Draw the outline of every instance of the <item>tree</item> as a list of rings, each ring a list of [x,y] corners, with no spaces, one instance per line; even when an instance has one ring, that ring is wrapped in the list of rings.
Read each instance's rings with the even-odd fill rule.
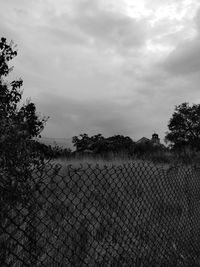
[[[38,136],[43,129],[46,118],[40,118],[37,114],[35,104],[30,101],[28,101],[20,107],[19,106],[22,96],[22,92],[20,89],[23,83],[21,79],[9,82],[5,79],[13,68],[9,66],[9,61],[13,59],[17,54],[16,48],[13,44],[13,42],[7,43],[5,38],[1,38],[0,41],[0,186],[1,190],[0,199],[0,229],[8,229],[12,226],[13,232],[18,233],[18,229],[13,226],[18,226],[21,220],[19,210],[25,212],[27,220],[31,222],[31,226],[27,222],[25,231],[30,238],[27,243],[27,246],[31,246],[34,239],[33,234],[35,231],[34,217],[37,212],[37,205],[41,205],[38,199],[36,203],[35,195],[39,187],[40,183],[33,173],[33,168],[40,166],[43,162],[38,151],[34,149],[32,138]],[[2,250],[0,254],[0,261],[6,264],[8,256],[7,255],[12,247],[14,250],[12,239],[1,238],[0,243]],[[35,260],[30,259],[31,264],[29,265],[35,266]]]
[[[22,79],[16,80],[10,82],[5,79],[13,69],[13,67],[9,67],[9,61],[17,56],[16,46],[11,42],[7,44],[6,38],[1,38],[0,43],[0,153],[1,161],[3,160],[5,165],[5,161],[11,165],[12,165],[14,161],[17,165],[21,160],[21,156],[30,149],[31,145],[30,139],[39,135],[43,129],[47,118],[40,118],[38,114],[37,116],[35,104],[28,100],[20,109],[19,106],[22,96],[22,92],[20,89],[23,83]]]
[[[183,103],[175,107],[175,111],[172,116],[169,122],[168,127],[170,131],[166,133],[165,141],[171,143],[171,147],[175,149],[181,149],[187,146],[193,149],[194,150],[200,150],[200,104],[194,104],[191,106],[187,103]]]
[[[72,142],[76,148],[76,151],[82,151],[88,148],[88,146],[91,142],[91,141],[90,137],[86,134],[85,133],[83,134],[78,135],[80,136],[75,136],[72,138]]]
[[[78,138],[78,136],[73,136],[72,141],[76,147],[76,152],[80,152],[85,150],[93,152],[96,154],[101,155],[111,152],[116,154],[123,153],[130,155],[133,153],[134,142],[133,142],[131,138],[127,136],[125,137],[122,135],[116,135],[106,138],[99,134],[90,137],[86,134],[80,134]]]
[[[107,138],[107,139],[110,143],[111,147],[111,151],[115,153],[119,153],[124,152],[130,154],[132,154],[134,146],[134,142],[133,141],[130,137],[121,135],[116,135],[112,136]]]
[[[28,100],[23,106],[20,102],[22,97],[22,92],[20,89],[23,83],[22,79],[10,81],[6,80],[8,75],[13,69],[13,67],[9,67],[9,62],[17,55],[16,46],[11,42],[7,44],[6,38],[1,38],[0,41],[0,184],[7,188],[2,194],[1,197],[7,199],[11,198],[11,200],[16,202],[23,198],[28,197],[28,193],[33,185],[33,181],[31,180],[32,174],[32,167],[39,165],[43,162],[43,158],[40,157],[41,153],[37,151],[34,147],[32,138],[39,136],[44,127],[47,118],[41,118],[36,112],[35,104]]]

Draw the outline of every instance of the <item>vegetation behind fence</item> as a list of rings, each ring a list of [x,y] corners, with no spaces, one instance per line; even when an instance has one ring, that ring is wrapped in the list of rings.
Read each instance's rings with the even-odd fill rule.
[[[0,199],[0,258],[1,266],[125,266],[200,266],[200,254],[199,250],[200,242],[200,169],[196,166],[168,166],[159,167],[151,163],[143,162],[136,162],[115,166],[91,165],[87,164],[76,167],[72,165],[64,166],[47,163],[23,172],[18,178],[16,174],[7,176],[6,170],[1,168],[0,188],[1,192]]]

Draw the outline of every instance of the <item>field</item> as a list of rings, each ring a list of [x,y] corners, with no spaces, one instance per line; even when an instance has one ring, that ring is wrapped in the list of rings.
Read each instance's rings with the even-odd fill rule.
[[[20,244],[21,254],[14,258],[19,262],[27,260],[27,256],[35,266],[154,266],[199,266],[200,262],[199,248],[200,242],[200,186],[198,169],[191,166],[179,166],[157,165],[147,162],[138,161],[125,163],[121,161],[109,162],[102,161],[94,162],[85,161],[67,162],[55,161],[54,164],[60,164],[60,169],[49,164],[42,170],[34,174],[35,180],[40,184],[34,196],[34,200],[24,223],[24,229],[29,226],[32,237],[32,244],[27,238],[26,233],[22,232],[21,243],[28,243],[31,248],[31,258]],[[31,221],[31,226],[27,223],[28,217]]]

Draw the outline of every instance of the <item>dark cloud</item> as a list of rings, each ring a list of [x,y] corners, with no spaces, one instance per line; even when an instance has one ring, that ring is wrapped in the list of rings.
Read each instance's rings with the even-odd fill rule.
[[[97,46],[99,42],[101,43],[109,45],[112,47],[121,48],[127,48],[138,47],[144,44],[146,40],[147,30],[147,25],[145,21],[136,21],[135,19],[131,18],[119,13],[102,9],[100,5],[98,5],[98,1],[88,1],[79,2],[79,5],[76,6],[76,12],[74,18],[74,22],[81,30],[87,34],[90,39],[91,37]]]
[[[199,8],[194,19],[195,22],[197,27],[198,32],[200,33],[200,8]]]
[[[67,27],[64,29],[59,29],[61,28],[55,25],[54,27],[46,25],[44,26],[38,26],[36,29],[38,33],[37,35],[38,35],[40,42],[47,43],[51,43],[51,45],[63,47],[64,46],[74,46],[78,45],[79,46],[83,46],[88,44],[88,38],[86,38],[86,36],[79,31],[74,30],[73,28]]]
[[[196,34],[191,38],[184,38],[186,39],[180,41],[173,50],[168,56],[165,60],[164,64],[164,68],[169,72],[175,75],[180,75],[185,76],[193,74],[198,73],[200,72],[200,60],[199,56],[200,52],[200,7],[197,11],[195,16],[193,20],[193,26],[192,24],[189,26],[193,27],[193,31],[196,30]]]
[[[189,74],[200,72],[200,56],[199,58],[200,50],[200,40],[199,38],[194,40],[188,41],[186,41],[178,46],[168,57],[165,62],[164,65],[166,69],[167,70],[175,75],[179,74],[182,75],[191,75]]]
[[[168,119],[167,117],[161,122],[162,118],[168,107],[164,108],[162,103],[152,106],[154,107],[149,106],[150,96],[145,99],[132,99],[127,106],[127,104],[121,105],[114,100],[96,99],[90,99],[83,101],[52,94],[46,94],[44,99],[43,95],[40,100],[37,101],[38,109],[45,115],[51,116],[44,130],[44,135],[54,136],[57,131],[57,137],[70,137],[84,132],[90,135],[93,135],[97,133],[101,133],[105,136],[109,136],[117,134],[121,134],[130,136],[135,140],[141,137],[142,133],[147,136],[151,136],[152,132],[156,130],[162,137],[163,133],[159,130],[160,124],[165,127]],[[157,102],[158,100],[155,96],[153,101]]]
[[[127,121],[129,116],[127,116],[125,110],[124,111],[113,101],[108,101],[96,99],[90,99],[83,101],[73,99],[56,95],[48,94],[45,99],[46,100],[38,101],[38,105],[43,114],[50,114],[49,127],[47,124],[47,129],[52,127],[54,129],[59,127],[63,134],[65,133],[69,136],[78,134],[83,132],[87,132],[89,134],[94,134],[98,132],[108,135],[117,133],[127,133],[128,126]],[[47,130],[51,131],[52,129]]]

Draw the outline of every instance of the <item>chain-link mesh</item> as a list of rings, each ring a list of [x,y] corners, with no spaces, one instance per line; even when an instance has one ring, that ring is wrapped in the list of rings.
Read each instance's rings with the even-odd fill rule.
[[[87,164],[76,167],[70,165],[62,167],[48,163],[41,167],[34,170],[29,181],[29,186],[19,198],[15,197],[16,185],[6,183],[5,174],[1,173],[0,234],[0,266],[53,266],[103,266],[123,267],[156,266],[200,266],[200,168],[193,166],[159,167],[151,163],[143,162],[136,162],[115,166],[104,166]]]

